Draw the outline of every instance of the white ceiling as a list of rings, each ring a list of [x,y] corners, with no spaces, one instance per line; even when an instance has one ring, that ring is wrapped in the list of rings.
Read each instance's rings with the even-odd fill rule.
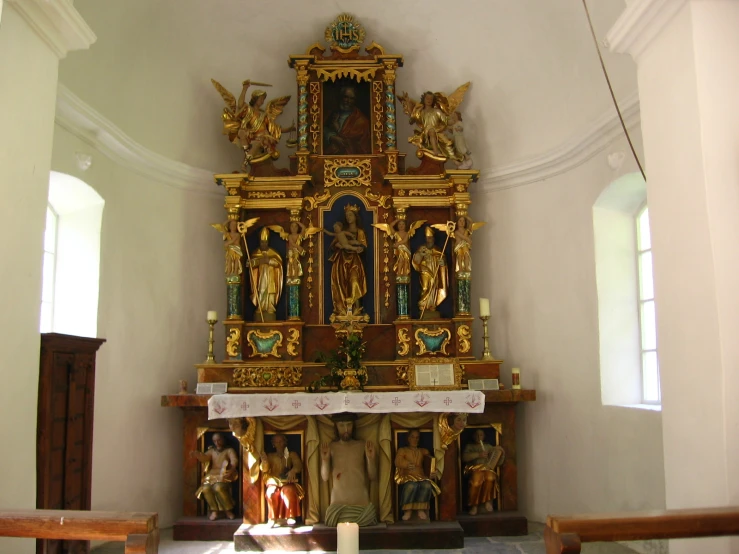
[[[308,45],[323,40],[324,29],[338,13],[351,12],[366,28],[366,45],[375,40],[389,52],[403,54],[406,66],[398,71],[398,92],[407,91],[414,97],[427,88],[449,92],[469,79],[473,84],[462,107],[468,144],[472,150],[477,168],[486,169],[516,162],[545,152],[586,131],[595,119],[612,108],[580,0],[374,0],[313,0],[304,3],[291,0],[76,0],[75,6],[99,38],[89,51],[71,53],[60,65],[60,82],[140,144],[171,159],[214,171],[230,171],[237,168],[240,154],[221,136],[220,119],[222,101],[209,82],[212,76],[237,94],[243,78],[273,83],[270,94],[294,94],[283,124],[288,124],[295,116],[295,74],[287,65],[288,54],[303,53]],[[636,72],[631,58],[604,53],[618,99],[636,92]],[[603,38],[624,7],[624,0],[589,0],[598,38]],[[410,130],[405,121],[398,129],[402,149]]]

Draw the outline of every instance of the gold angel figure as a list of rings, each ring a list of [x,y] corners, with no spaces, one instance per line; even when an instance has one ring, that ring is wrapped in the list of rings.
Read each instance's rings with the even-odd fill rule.
[[[247,90],[251,84],[251,80],[245,80],[242,84],[242,89],[238,101],[228,90],[215,80],[210,80],[223,99],[226,105],[223,111],[222,118],[224,127],[223,134],[227,135],[230,141],[243,149],[244,156],[243,170],[252,161],[269,157],[278,158],[277,145],[283,132],[290,132],[296,129],[294,124],[284,129],[275,121],[291,98],[289,95],[277,98],[267,103],[266,108],[262,110],[266,97],[266,92],[258,89],[252,92],[251,98],[247,103],[245,99]]]
[[[421,227],[427,220],[419,220],[411,224],[408,230],[406,219],[397,219],[389,224],[385,223],[372,224],[373,226],[386,233],[390,239],[394,241],[394,251],[395,261],[393,269],[397,278],[402,282],[410,278],[411,268],[411,252],[409,242],[414,235],[417,229]]]
[[[213,228],[220,232],[223,236],[225,255],[225,272],[226,276],[240,275],[243,271],[242,262],[243,252],[241,246],[241,235],[250,227],[255,224],[259,218],[254,218],[242,223],[235,220],[229,220],[222,224],[210,224]]]
[[[445,232],[456,241],[454,247],[455,263],[455,271],[456,275],[469,276],[472,270],[471,252],[472,244],[471,234],[487,222],[474,222],[466,215],[462,215],[458,218],[456,226],[453,228],[448,224],[436,224],[431,226]]]
[[[283,227],[279,225],[271,225],[267,228],[277,233],[283,240],[287,241],[287,279],[286,281],[288,285],[299,284],[303,273],[302,265],[298,257],[305,255],[305,250],[302,246],[302,241],[312,235],[322,231],[322,229],[311,226],[307,226],[299,221],[291,221],[289,225],[289,232],[285,231]]]
[[[403,106],[404,111],[410,118],[410,123],[417,126],[413,136],[409,138],[409,142],[421,149],[426,150],[436,156],[451,159],[458,163],[464,162],[466,152],[461,152],[456,148],[454,140],[445,133],[450,123],[450,117],[457,109],[462,102],[471,82],[467,82],[459,87],[447,97],[444,93],[427,91],[423,93],[418,103],[411,99],[405,91],[398,99]]]

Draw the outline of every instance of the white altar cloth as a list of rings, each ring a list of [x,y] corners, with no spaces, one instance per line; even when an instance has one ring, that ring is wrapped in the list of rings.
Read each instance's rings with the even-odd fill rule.
[[[483,413],[485,405],[485,395],[480,391],[459,390],[453,391],[358,392],[297,393],[251,394],[222,394],[212,396],[208,402],[208,419],[243,417],[333,414],[343,412],[368,413],[417,412],[452,412]]]

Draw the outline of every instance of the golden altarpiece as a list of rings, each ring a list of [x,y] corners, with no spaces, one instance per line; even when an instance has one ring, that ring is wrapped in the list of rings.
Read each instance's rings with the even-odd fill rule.
[[[213,80],[226,105],[222,114],[225,136],[245,154],[241,171],[214,175],[226,192],[224,222],[213,225],[223,236],[227,305],[223,362],[198,364],[198,383],[228,383],[228,394],[300,395],[310,388],[329,395],[338,389],[359,389],[356,395],[467,389],[469,379],[498,379],[500,363],[489,354],[476,358],[472,335],[472,257],[487,255],[472,248],[472,234],[482,225],[469,219],[470,189],[478,178],[460,125],[467,82],[452,93],[397,94],[394,81],[404,59],[375,43],[364,44],[365,30],[352,16],[341,15],[326,28],[326,47],[317,42],[287,61],[297,80],[295,124],[282,127],[293,118],[283,114],[291,105],[289,96],[270,98],[259,86],[270,86],[245,80],[238,98]],[[241,523],[253,531],[236,534],[237,548],[308,549],[306,540],[335,550],[336,530],[322,526],[327,504],[325,484],[312,485],[317,466],[309,464],[310,434],[316,427],[322,441],[334,439],[331,419],[320,416],[251,417],[247,409],[242,415],[250,427],[249,439],[236,443],[226,418],[208,419],[208,395],[183,394],[163,396],[162,405],[184,409],[184,485],[183,518],[175,526],[175,539],[229,539]],[[519,534],[526,531],[526,520],[517,515],[515,409],[518,402],[535,399],[534,390],[484,390],[484,411],[466,416],[466,430],[454,429],[454,414],[441,412],[388,418],[391,439],[382,452],[391,463],[412,425],[444,468],[437,473],[439,490],[426,521],[402,521],[396,482],[379,482],[371,493],[378,504],[378,525],[361,530],[361,548],[408,547],[459,548],[464,535]],[[311,524],[310,531],[276,536],[268,530],[253,532],[269,518],[264,496],[265,478],[254,461],[276,433],[284,434],[303,461],[303,509],[297,525]],[[238,478],[232,482],[236,519],[208,520],[206,504],[195,496],[202,484],[202,464],[189,453],[202,450],[219,429],[229,437],[241,460]],[[470,516],[464,456],[465,442],[485,440],[504,453],[497,464],[492,504]],[[411,160],[398,150],[397,118],[410,117],[416,158]],[[360,414],[356,426],[362,438],[379,437],[368,414]],[[351,336],[362,342],[362,353],[350,360],[346,342]],[[280,148],[296,148],[284,167],[279,167]],[[328,363],[327,353],[338,348],[341,354]]]

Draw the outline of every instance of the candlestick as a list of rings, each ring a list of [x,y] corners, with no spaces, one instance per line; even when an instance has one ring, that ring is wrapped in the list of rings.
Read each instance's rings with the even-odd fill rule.
[[[483,351],[481,359],[485,361],[491,361],[494,359],[490,351],[489,346],[488,323],[489,316],[481,316],[480,318],[483,323]]]
[[[337,554],[358,554],[359,548],[359,527],[357,523],[342,522],[337,524]]]
[[[209,325],[209,329],[208,352],[207,357],[204,363],[208,364],[212,364],[216,363],[214,356],[214,326],[217,321],[217,313],[214,311],[207,311],[207,321]]]
[[[483,317],[489,317],[490,315],[490,310],[489,299],[485,298],[481,298],[479,299],[480,309],[480,316]]]

